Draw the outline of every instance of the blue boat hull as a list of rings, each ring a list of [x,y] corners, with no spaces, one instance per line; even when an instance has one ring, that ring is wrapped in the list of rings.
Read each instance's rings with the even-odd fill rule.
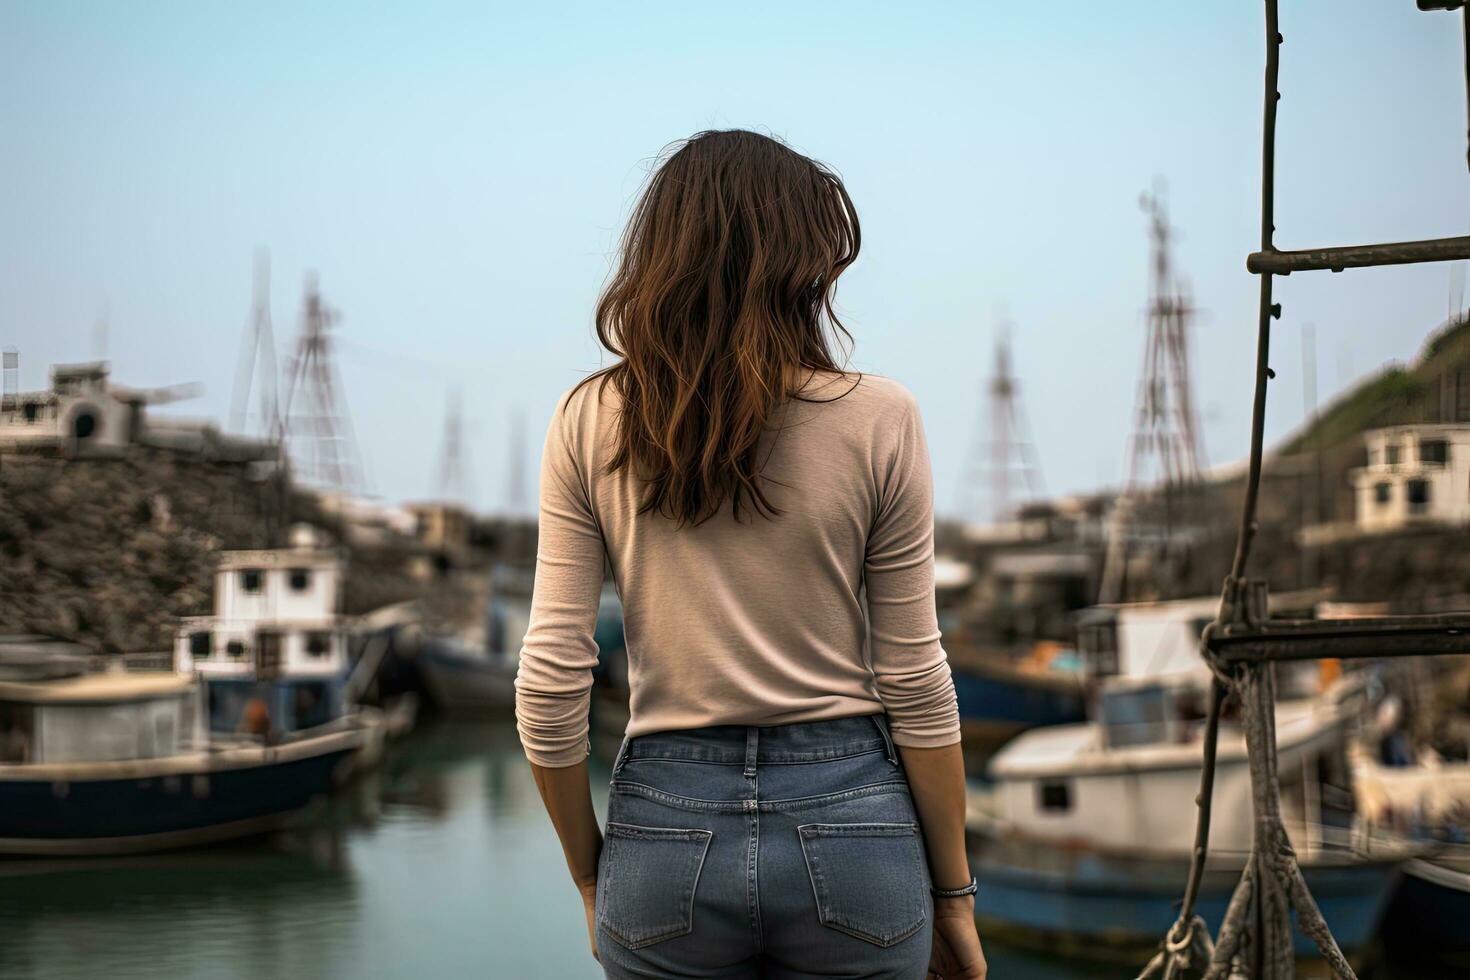
[[[1411,862],[1393,899],[1384,929],[1396,939],[1401,939],[1432,949],[1470,953],[1470,880],[1462,880],[1458,886],[1435,878],[1439,876],[1415,874],[1415,868],[1423,862]]]
[[[1061,849],[1042,844],[998,844],[971,837],[971,864],[980,884],[976,905],[977,918],[994,929],[1019,939],[1074,946],[1078,952],[1107,949],[1143,949],[1155,946],[1175,920],[1188,869],[1185,860],[1135,858]],[[1309,886],[1340,947],[1348,954],[1364,949],[1376,938],[1390,896],[1399,877],[1399,864],[1394,861],[1309,865],[1303,868]],[[1239,868],[1213,868],[1205,874],[1197,909],[1213,931],[1217,931],[1239,876]],[[1296,947],[1299,957],[1315,956],[1315,944],[1297,932]]]
[[[968,775],[983,778],[987,761],[1006,741],[1031,728],[1085,721],[1086,701],[1081,685],[1066,677],[1029,674],[1001,664],[966,663],[961,660],[950,665],[957,696]]]
[[[284,761],[262,760],[259,764],[124,776],[62,779],[0,778],[0,854],[103,854],[134,853],[183,847],[270,830],[327,792],[345,775],[357,746],[337,742],[341,747]],[[129,763],[110,764],[125,772]]]

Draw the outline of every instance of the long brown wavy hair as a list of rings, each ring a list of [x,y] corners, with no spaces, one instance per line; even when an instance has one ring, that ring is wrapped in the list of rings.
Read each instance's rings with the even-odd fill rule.
[[[669,148],[650,179],[623,234],[617,266],[597,304],[596,325],[600,343],[621,360],[585,378],[613,384],[621,399],[611,471],[630,468],[646,485],[639,513],[658,512],[682,525],[703,523],[729,502],[737,522],[744,507],[772,518],[780,513],[763,493],[758,439],[787,398],[800,398],[801,375],[817,370],[841,372],[828,346],[828,334],[852,339],[832,308],[835,282],[860,252],[860,228],[855,208],[835,172],[771,137],[744,130],[704,131]]]

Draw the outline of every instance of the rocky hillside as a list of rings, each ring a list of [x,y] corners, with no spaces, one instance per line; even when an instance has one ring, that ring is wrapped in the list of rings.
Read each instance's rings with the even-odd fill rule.
[[[162,450],[135,449],[122,458],[69,460],[47,455],[7,454],[0,457],[0,632],[37,632],[74,640],[102,653],[168,650],[176,617],[209,611],[214,549],[266,547],[277,541],[288,506],[281,478],[252,479],[244,465],[214,463]]]

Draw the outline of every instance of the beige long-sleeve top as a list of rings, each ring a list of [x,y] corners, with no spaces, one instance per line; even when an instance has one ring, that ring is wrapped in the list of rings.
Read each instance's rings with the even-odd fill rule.
[[[738,524],[728,506],[701,526],[677,528],[667,516],[637,513],[642,491],[626,470],[607,473],[618,394],[598,380],[560,397],[548,430],[541,464],[539,545],[531,611],[516,680],[516,720],[528,759],[549,768],[575,764],[587,756],[591,672],[599,653],[593,638],[606,558],[622,601],[631,697],[630,735],[721,724],[772,725],[887,712],[895,743],[921,748],[960,741],[956,694],[938,627],[934,596],[932,477],[924,429],[915,399],[901,384],[881,376],[818,374],[801,391],[805,400],[790,399],[761,442],[768,499],[784,513],[772,520],[744,509]]]

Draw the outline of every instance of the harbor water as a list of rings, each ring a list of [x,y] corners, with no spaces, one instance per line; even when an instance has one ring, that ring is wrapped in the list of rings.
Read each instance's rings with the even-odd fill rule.
[[[602,974],[588,951],[583,913],[510,722],[431,726],[390,747],[384,769],[309,816],[297,830],[232,845],[150,857],[0,862],[0,979],[63,980],[67,978],[230,980],[332,980],[336,978],[600,978]],[[989,941],[986,946],[995,980],[1059,980],[1133,977],[1139,964],[1081,967]],[[592,769],[599,814],[606,803],[607,765]],[[1373,977],[1427,977],[1427,971],[1382,968]]]

